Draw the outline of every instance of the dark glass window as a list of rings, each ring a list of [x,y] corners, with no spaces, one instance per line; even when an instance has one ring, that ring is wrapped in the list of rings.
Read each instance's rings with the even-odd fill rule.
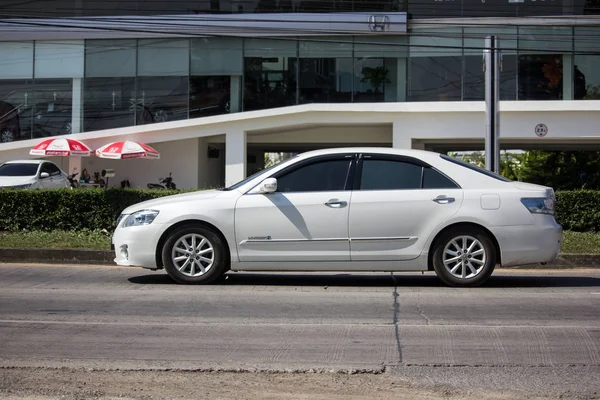
[[[135,93],[135,78],[121,77],[111,77],[107,78],[86,78],[84,82],[84,131],[91,131],[129,126],[134,125]]]
[[[455,183],[445,176],[432,168],[424,168],[423,173],[423,180],[422,189],[453,189],[458,187]]]
[[[28,139],[32,139],[32,124],[33,86],[32,81],[12,80],[2,80],[0,83],[0,142],[4,143]]]
[[[340,191],[345,190],[351,160],[330,160],[319,162],[301,167],[278,178],[278,192],[306,192],[329,191]]]
[[[421,187],[421,181],[422,167],[411,163],[389,160],[367,160],[363,160],[360,190],[395,190],[418,189]]]
[[[61,172],[59,168],[55,165],[51,163],[45,162],[47,163],[43,163],[41,170],[41,172],[45,172],[49,174],[50,176],[59,175]]]
[[[351,58],[300,58],[300,95],[299,104],[314,103],[346,103],[351,102],[352,97],[353,61]]]
[[[190,118],[203,117],[228,113],[231,111],[230,96],[230,81],[232,79],[228,76],[192,76],[190,79]]]
[[[461,85],[462,57],[454,56],[444,56],[442,57],[417,57],[411,58],[409,66],[408,97],[409,101],[461,101]]]
[[[289,57],[245,57],[244,62],[245,82],[244,86],[243,109],[245,111],[265,109],[287,106],[296,104],[296,71],[297,59]]]
[[[19,176],[33,176],[37,174],[38,164],[30,164],[16,163],[14,164],[5,164],[0,166],[0,176],[12,177]]]
[[[33,138],[41,137],[65,135],[72,133],[72,80],[68,79],[43,79],[34,81],[35,87],[33,113]]]
[[[562,55],[554,54],[548,54],[546,55],[527,55],[519,56],[519,70],[518,68],[519,91],[518,100],[562,100],[563,95],[562,91],[563,87],[562,77],[563,73]]]
[[[173,76],[151,77],[146,76],[142,77],[138,77],[136,102],[135,106],[136,110],[136,124],[140,125],[152,123],[180,120],[188,118],[189,81],[187,76]]]

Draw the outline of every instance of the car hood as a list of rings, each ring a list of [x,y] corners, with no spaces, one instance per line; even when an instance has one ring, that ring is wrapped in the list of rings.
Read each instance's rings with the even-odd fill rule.
[[[0,187],[8,187],[22,185],[30,184],[35,183],[35,178],[33,177],[11,177],[4,176],[0,177]]]
[[[224,192],[215,190],[214,190],[202,191],[192,192],[168,196],[162,197],[155,199],[135,204],[127,208],[123,212],[123,214],[130,214],[137,211],[147,209],[156,209],[166,205],[170,205],[174,203],[180,203],[188,201],[194,201],[212,198]]]

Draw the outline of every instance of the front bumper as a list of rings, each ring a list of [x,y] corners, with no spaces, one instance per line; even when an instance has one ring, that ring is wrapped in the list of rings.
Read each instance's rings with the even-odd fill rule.
[[[115,231],[112,238],[111,248],[115,253],[115,257],[114,261],[117,265],[124,266],[136,266],[151,269],[157,269],[156,256],[157,246],[163,231],[163,225],[153,223],[149,225],[122,228],[118,227]]]
[[[556,259],[559,253],[562,240],[562,228],[551,215],[534,215],[535,224],[531,225],[508,226],[496,227],[490,229],[498,241],[499,246],[501,250],[501,258],[502,266],[507,267],[512,266],[552,262]]]

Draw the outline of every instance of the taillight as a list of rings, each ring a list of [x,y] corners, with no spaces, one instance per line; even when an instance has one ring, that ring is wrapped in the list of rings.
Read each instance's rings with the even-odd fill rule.
[[[554,215],[554,198],[522,198],[521,201],[524,206],[532,213],[537,214],[545,214]]]

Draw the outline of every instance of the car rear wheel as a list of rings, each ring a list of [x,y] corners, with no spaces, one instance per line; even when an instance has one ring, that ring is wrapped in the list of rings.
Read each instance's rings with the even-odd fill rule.
[[[179,283],[190,284],[204,284],[213,282],[225,272],[227,261],[226,247],[220,237],[208,228],[198,225],[188,225],[176,229],[168,238],[162,250],[162,259],[166,271],[172,279]]]
[[[492,273],[497,261],[496,249],[488,234],[482,230],[471,228],[459,228],[445,232],[436,242],[433,255],[433,265],[437,275],[443,282],[450,286],[478,286],[484,283]]]

